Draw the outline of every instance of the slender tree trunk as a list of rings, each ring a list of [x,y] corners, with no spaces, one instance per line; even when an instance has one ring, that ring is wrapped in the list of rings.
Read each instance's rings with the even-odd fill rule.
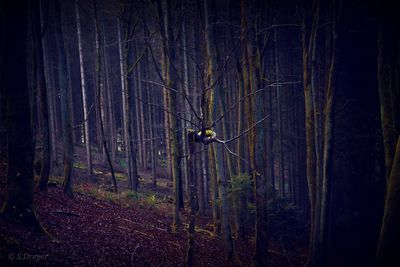
[[[399,207],[400,199],[400,135],[398,139],[394,158],[388,183],[386,199],[383,219],[378,246],[375,266],[379,267],[388,266],[395,266],[400,265],[400,256],[397,249],[400,242],[400,230],[399,226],[400,222],[400,205]]]
[[[208,65],[208,69],[207,73],[209,78],[208,85],[214,84],[216,75],[214,72],[217,70],[215,41],[213,35],[213,30],[211,22],[211,9],[210,4],[208,0],[204,1],[205,35],[206,45],[207,49]],[[218,187],[217,178],[218,174],[215,159],[216,159],[214,146],[210,146],[208,150],[209,168],[211,180],[212,200],[211,199],[214,227],[214,234],[218,234],[221,230],[220,211],[218,203]],[[214,92],[219,89],[214,88],[208,92],[208,97],[206,97],[205,101],[201,103],[203,112],[206,119],[206,124],[210,125],[212,121],[212,112],[214,105]]]
[[[214,26],[213,21],[215,14],[214,10],[211,7],[211,2],[207,0],[204,3],[204,15],[206,31],[205,32],[205,38],[207,50],[208,66],[208,73],[209,77],[208,86],[214,85],[214,86],[209,95],[207,106],[208,112],[204,112],[207,116],[207,125],[211,124],[213,117],[213,113],[216,113],[218,105],[218,100],[223,92],[221,92],[221,88],[217,79],[217,46],[214,34]],[[211,175],[213,175],[214,173],[217,184],[220,208],[220,214],[223,238],[224,240],[227,261],[236,261],[236,255],[234,250],[229,219],[229,214],[226,188],[227,182],[223,170],[223,154],[222,150],[217,148],[215,143],[210,146],[210,164],[213,164],[210,169],[212,170]]]
[[[400,129],[395,130],[394,110],[395,106],[392,106],[392,101],[396,99],[394,93],[395,93],[394,82],[394,69],[392,64],[395,47],[395,41],[393,37],[398,34],[391,30],[394,20],[393,15],[390,11],[390,6],[387,1],[383,1],[377,5],[379,6],[378,20],[378,85],[380,100],[381,121],[386,169],[386,178],[388,179],[391,173],[391,168],[393,164],[395,145],[397,135],[400,131]]]
[[[143,100],[142,91],[142,84],[141,80],[142,78],[140,64],[139,62],[137,65],[137,77],[138,77],[136,89],[134,93],[136,96],[134,102],[135,100],[135,107],[136,123],[138,127],[136,127],[136,131],[138,154],[138,164],[142,170],[143,168],[144,170],[145,153],[144,140],[144,130],[143,119],[144,121],[143,114],[143,108],[142,104],[143,102],[138,100],[137,98],[139,98]],[[137,58],[138,56],[138,49],[136,44],[135,46],[134,53]]]
[[[255,154],[256,142],[256,129],[252,129],[248,135],[249,156],[251,168],[251,173],[253,184],[253,193],[255,202],[256,210],[255,239],[255,248],[252,260],[252,266],[266,266],[268,257],[266,252],[268,248],[267,229],[267,199],[266,178],[257,173]],[[245,0],[241,0],[241,26],[242,32],[247,32],[242,40],[243,75],[244,87],[244,94],[248,95],[257,90],[261,85],[260,68],[260,64],[257,60],[256,22],[248,16],[249,10],[253,12],[258,8],[255,2],[249,9],[246,5]],[[246,119],[249,126],[253,125],[254,121],[254,96],[245,99],[244,103],[245,107]],[[248,26],[249,30],[247,31]]]
[[[84,69],[83,50],[82,44],[81,21],[79,11],[79,0],[75,0],[75,10],[77,29],[78,43],[80,70],[81,85],[82,95],[83,113],[85,137],[86,154],[88,173],[91,177],[93,173],[92,166],[91,140],[90,133],[89,122],[88,115],[89,117],[88,95],[86,85],[85,73]]]
[[[316,180],[316,170],[315,168],[316,164],[315,160],[316,158],[314,124],[315,124],[313,111],[314,109],[313,102],[311,76],[311,52],[314,45],[315,47],[319,12],[318,7],[314,10],[310,11],[308,6],[305,7],[305,12],[302,23],[302,53],[303,67],[303,83],[305,107],[305,117],[306,139],[306,161],[307,179],[310,208],[310,243],[309,247],[310,253],[307,264],[309,266],[314,266],[315,262],[314,261],[315,238],[316,227],[315,223],[316,211],[316,195],[317,191]],[[316,0],[312,2],[315,6],[319,0]],[[315,10],[314,14],[311,13]]]
[[[183,56],[182,54],[183,60],[183,74],[184,76],[183,93],[180,98],[181,102],[181,112],[184,118],[189,119],[189,108],[185,98],[184,99],[184,94],[187,94],[189,91],[189,71],[187,59],[186,30],[186,22],[187,21],[183,20],[182,25],[182,38]],[[185,190],[188,195],[189,189],[189,181],[188,172],[189,168],[187,168],[187,157],[184,157],[182,161],[182,169],[184,170],[182,173],[182,177],[185,182]],[[186,130],[188,126],[186,121],[181,120],[181,130],[182,128],[181,135],[182,141],[183,151],[188,151]]]
[[[333,164],[333,147],[335,104],[335,94],[336,58],[336,44],[335,46],[336,38],[335,25],[333,25],[332,35],[332,53],[326,91],[326,97],[324,111],[324,142],[323,147],[322,170],[321,201],[321,209],[320,214],[318,247],[320,247],[320,255],[321,259],[317,261],[326,264],[325,261],[328,255],[328,243],[329,209],[330,203],[329,203],[331,191]]]
[[[283,139],[283,131],[282,112],[282,108],[281,108],[283,101],[281,98],[281,93],[282,87],[277,86],[276,88],[277,118],[278,129],[279,159],[279,166],[280,184],[279,188],[281,197],[286,197],[285,190],[286,190],[285,185],[284,162]],[[275,65],[275,81],[279,81],[280,77],[279,68],[279,58],[278,33],[276,28],[274,34],[274,53],[275,59],[274,57]]]
[[[68,87],[66,78],[67,76],[67,60],[65,46],[63,38],[62,23],[62,19],[61,4],[59,1],[55,1],[56,5],[55,11],[56,25],[56,37],[58,56],[58,74],[60,90],[61,115],[63,138],[64,164],[64,175],[63,190],[66,195],[73,198],[73,161],[74,151],[73,136],[71,122],[70,104],[68,94]]]
[[[375,265],[376,267],[391,266],[396,266],[400,265],[400,256],[398,249],[400,242],[400,211],[399,207],[400,199],[400,130],[399,126],[400,117],[398,105],[400,100],[399,79],[400,49],[399,50],[400,39],[397,33],[399,29],[398,24],[399,18],[395,2],[389,1],[379,1],[378,6],[378,75],[381,115],[381,123],[384,149],[386,172],[387,179],[388,177],[385,205],[377,251]],[[397,146],[394,145],[397,138]]]
[[[196,191],[195,176],[194,171],[196,167],[195,164],[195,136],[196,132],[187,132],[188,147],[189,157],[188,156],[189,177],[188,175],[189,187],[189,199],[190,213],[189,218],[188,237],[188,241],[186,261],[186,266],[190,267],[194,265],[194,239],[195,229],[196,207]]]
[[[114,110],[113,108],[114,104],[114,95],[110,81],[108,63],[108,55],[107,50],[105,45],[103,45],[104,63],[104,74],[106,81],[107,103],[106,102],[107,107],[108,119],[109,125],[108,123],[109,128],[108,131],[109,145],[111,153],[111,158],[113,163],[117,162],[116,161],[116,152],[117,148],[116,139],[116,130]],[[105,38],[106,33],[104,29],[104,20],[102,25],[104,34],[103,37],[103,44],[106,44],[106,36]]]
[[[137,170],[136,159],[134,151],[134,142],[132,137],[131,120],[131,115],[132,111],[131,102],[129,98],[130,94],[126,76],[127,70],[127,56],[128,52],[126,47],[124,50],[122,46],[121,29],[120,20],[118,20],[118,34],[119,56],[121,76],[121,80],[123,112],[124,137],[125,145],[124,147],[126,156],[127,166],[127,171],[130,189],[136,192],[138,189],[138,177]]]
[[[41,38],[40,7],[39,0],[33,1],[32,10],[33,24],[34,32],[33,30],[34,47],[36,59],[36,70],[38,94],[40,103],[40,109],[39,111],[41,127],[40,125],[41,132],[42,154],[41,173],[40,171],[39,187],[41,191],[47,191],[47,186],[50,170],[50,137],[49,116],[47,98],[47,92],[43,59],[43,52]]]
[[[114,169],[110,155],[107,145],[105,136],[104,132],[103,119],[102,113],[105,113],[102,109],[103,105],[100,104],[101,100],[100,98],[102,85],[101,84],[101,61],[100,44],[100,40],[101,40],[98,22],[97,9],[96,0],[93,0],[94,12],[95,35],[96,59],[95,69],[96,75],[97,102],[98,100],[97,106],[100,119],[99,121],[100,131],[100,136],[103,148],[106,155],[107,159],[110,169],[112,181],[114,188],[114,192],[116,193],[118,192]]]
[[[155,118],[154,111],[149,107],[147,111],[148,111],[148,124],[150,139],[150,155],[152,179],[152,186],[155,187],[157,186],[156,167],[157,169],[156,148],[156,139],[155,130],[154,128],[156,124],[155,123]],[[154,103],[154,95],[153,90],[149,87],[152,86],[148,83],[146,83],[146,91],[147,99],[149,103]],[[150,79],[150,72],[148,60],[148,55],[146,52],[145,58],[145,62],[146,80],[149,81]],[[144,37],[148,38],[148,34],[149,33],[145,32],[146,36]]]
[[[180,147],[178,143],[178,136],[177,131],[179,127],[177,119],[172,113],[167,114],[169,120],[169,124],[167,129],[170,140],[167,139],[167,143],[170,141],[170,160],[172,172],[174,202],[173,205],[173,223],[172,225],[173,231],[178,231],[180,224],[179,210],[180,206],[180,186],[181,172],[179,160],[180,154]],[[172,20],[172,12],[170,0],[162,0],[162,2],[159,6],[162,17],[162,31],[164,46],[164,70],[166,86],[170,88],[176,88],[176,77],[173,68],[173,63],[175,59],[174,38]],[[177,111],[177,101],[178,95],[174,92],[165,89],[168,110],[174,113]]]

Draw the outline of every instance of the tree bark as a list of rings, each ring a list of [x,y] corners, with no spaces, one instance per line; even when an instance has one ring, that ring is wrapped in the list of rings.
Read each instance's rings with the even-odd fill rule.
[[[177,119],[171,112],[167,114],[169,123],[167,130],[170,139],[166,141],[170,143],[170,161],[172,172],[174,202],[173,205],[173,223],[172,225],[173,231],[178,231],[180,224],[179,210],[180,208],[180,186],[181,172],[179,159],[180,155],[180,147],[178,143],[178,136],[177,131],[179,127]],[[162,0],[162,2],[159,6],[162,17],[162,36],[164,44],[164,70],[166,86],[170,88],[176,88],[176,77],[173,68],[173,63],[175,59],[175,49],[172,19],[172,12],[170,0]],[[164,89],[166,96],[168,110],[174,113],[177,111],[177,101],[178,95],[170,90]]]
[[[400,205],[399,207],[400,199],[400,135],[398,139],[394,158],[388,183],[386,199],[383,220],[378,245],[375,266],[379,267],[390,266],[396,266],[400,265],[400,256],[397,249],[400,243]]]
[[[89,125],[90,125],[88,117],[89,116],[88,95],[86,84],[84,65],[83,54],[82,38],[81,27],[81,21],[79,11],[79,0],[75,0],[75,10],[77,29],[78,45],[80,68],[81,87],[82,93],[83,114],[84,126],[85,140],[86,152],[86,156],[88,172],[89,176],[92,176],[93,173],[92,166],[91,139],[90,134],[90,130]]]
[[[136,161],[136,157],[134,151],[134,142],[132,137],[131,118],[132,111],[131,102],[129,98],[130,94],[128,86],[126,74],[127,72],[127,60],[128,48],[123,49],[122,45],[121,30],[121,24],[119,19],[118,22],[118,34],[119,56],[121,76],[122,99],[123,111],[124,139],[124,146],[127,164],[127,172],[129,183],[130,189],[136,192],[138,189],[138,177]]]
[[[195,136],[196,132],[187,132],[188,150],[189,155],[188,160],[189,175],[188,177],[189,187],[189,193],[188,191],[189,199],[190,213],[189,217],[188,238],[188,242],[186,260],[186,266],[190,267],[194,265],[194,239],[195,229],[196,207],[196,189],[195,176],[194,171],[196,167],[195,164]]]
[[[6,194],[4,203],[1,209],[1,215],[21,222],[29,226],[37,225],[37,221],[34,213],[33,204],[33,164],[34,152],[31,125],[31,112],[30,107],[28,83],[26,46],[28,22],[28,1],[5,1],[2,5],[3,16],[2,19],[3,24],[0,32],[3,44],[1,46],[0,67],[2,74],[1,84],[2,94],[5,98],[7,107],[7,116],[8,166],[6,186]]]
[[[64,162],[64,175],[63,190],[66,195],[73,198],[73,163],[74,149],[72,128],[71,123],[70,104],[68,94],[68,87],[66,78],[67,74],[67,61],[64,40],[63,41],[62,18],[63,14],[61,11],[61,4],[59,1],[55,1],[56,5],[55,11],[56,25],[56,37],[58,56],[58,74],[60,90],[61,118],[62,124],[63,140]]]
[[[47,185],[49,177],[50,169],[50,138],[49,115],[47,99],[47,92],[45,76],[43,57],[43,52],[41,36],[41,29],[40,6],[39,0],[35,0],[32,4],[33,31],[34,47],[35,54],[36,60],[36,70],[38,94],[39,98],[40,105],[40,109],[39,113],[41,126],[40,125],[41,133],[42,157],[41,168],[39,182],[39,187],[41,191],[47,191]]]
[[[97,105],[99,116],[100,135],[102,146],[106,155],[107,160],[110,168],[112,182],[114,187],[114,192],[117,193],[118,191],[117,186],[117,182],[115,177],[115,173],[110,154],[108,149],[106,140],[104,132],[103,117],[104,110],[102,110],[103,105],[101,105],[101,97],[100,99],[101,91],[101,61],[100,44],[100,40],[101,40],[98,22],[98,13],[97,9],[96,0],[93,0],[94,12],[95,36],[96,61],[95,66],[96,78],[97,100],[98,101]]]

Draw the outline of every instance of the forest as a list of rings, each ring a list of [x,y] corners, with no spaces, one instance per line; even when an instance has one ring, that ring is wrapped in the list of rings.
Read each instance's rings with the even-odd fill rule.
[[[400,267],[400,26],[399,5],[389,0],[13,0],[0,0],[0,266],[219,266]]]

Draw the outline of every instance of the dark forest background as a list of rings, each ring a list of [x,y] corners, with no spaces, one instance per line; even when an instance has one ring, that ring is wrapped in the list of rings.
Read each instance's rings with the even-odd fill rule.
[[[122,196],[140,200],[147,196],[161,197],[166,205],[165,224],[170,234],[188,234],[180,265],[202,265],[197,246],[202,222],[208,221],[204,230],[223,243],[224,264],[262,266],[400,266],[400,254],[396,252],[400,242],[400,155],[399,22],[397,5],[388,1],[294,0],[246,1],[176,0],[108,1],[103,0],[83,1],[22,0],[1,2],[0,136],[1,158],[2,247],[7,252],[8,227],[31,227],[52,237],[41,212],[35,213],[37,194],[74,199],[82,194],[82,184],[89,184],[113,199]],[[272,263],[274,253],[288,262]],[[250,242],[243,251],[239,242]],[[7,262],[6,252],[0,260]],[[122,257],[119,263],[127,263]]]

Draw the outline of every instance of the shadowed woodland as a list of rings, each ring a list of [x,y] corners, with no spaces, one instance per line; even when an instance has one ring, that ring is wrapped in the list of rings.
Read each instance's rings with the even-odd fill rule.
[[[342,266],[400,266],[400,89],[399,85],[400,61],[399,9],[392,1],[332,0],[186,0],[110,0],[5,0],[0,2],[0,265],[69,266]]]

